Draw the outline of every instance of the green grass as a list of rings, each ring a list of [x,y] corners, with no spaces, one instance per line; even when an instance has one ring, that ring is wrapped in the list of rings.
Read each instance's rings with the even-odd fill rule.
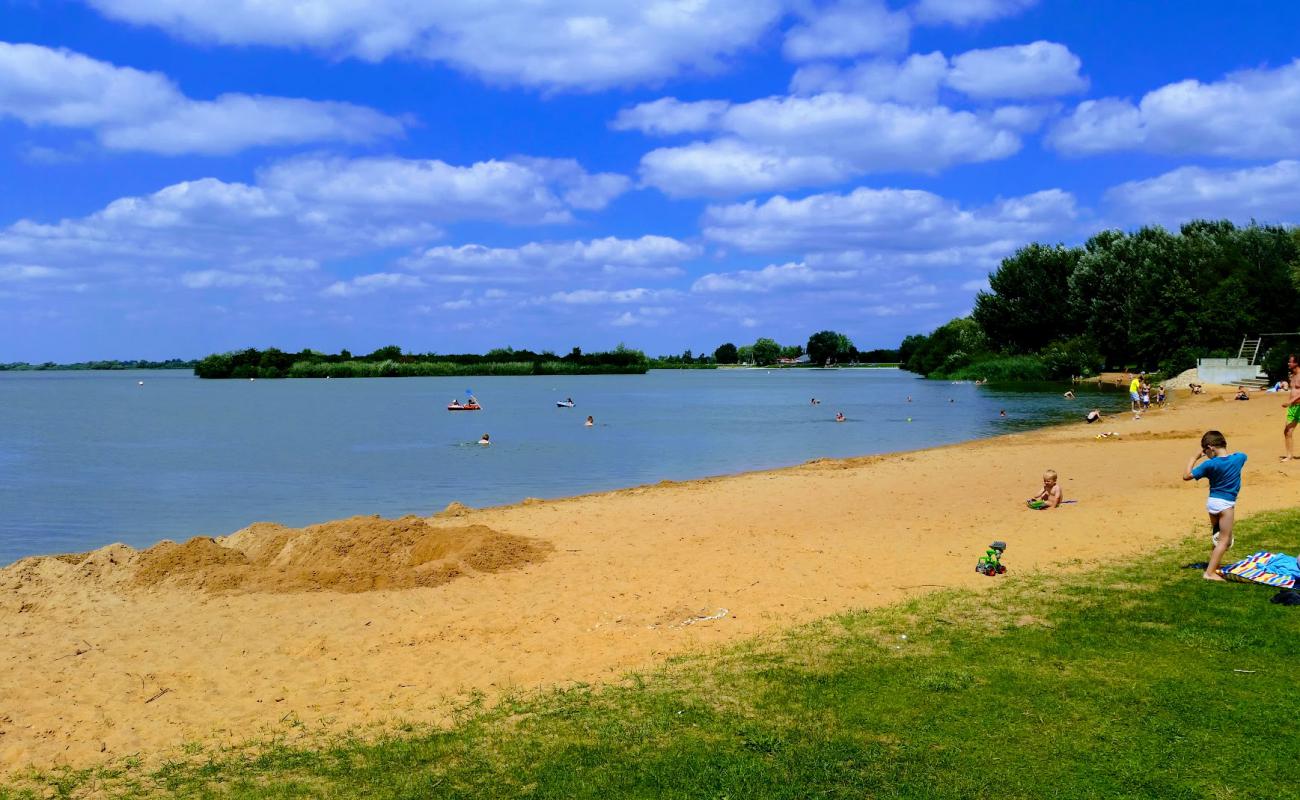
[[[150,772],[139,769],[30,776],[0,797],[74,796],[93,787],[109,796],[156,795],[222,798],[500,798],[1261,798],[1293,795],[1300,740],[1294,729],[1300,652],[1300,609],[1271,605],[1267,587],[1208,584],[1179,564],[1207,556],[1204,541],[1167,549],[1140,564],[1124,564],[1065,577],[1024,576],[1017,571],[1015,538],[1010,536],[1009,577],[990,580],[990,592],[942,592],[899,606],[836,616],[783,635],[673,662],[654,673],[599,690],[581,687],[503,703],[489,711],[468,706],[460,723],[446,731],[421,730],[376,742],[341,739],[310,749],[271,745],[254,755],[208,753]],[[1300,510],[1254,518],[1238,526],[1238,555],[1262,548],[1296,552]]]

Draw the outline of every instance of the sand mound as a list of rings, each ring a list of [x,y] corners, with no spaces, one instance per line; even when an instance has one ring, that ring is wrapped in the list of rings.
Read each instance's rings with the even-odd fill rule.
[[[196,538],[182,544],[166,541],[140,552],[133,582],[138,588],[175,585],[215,592],[282,593],[313,591],[359,592],[382,589],[438,586],[473,571],[490,573],[519,568],[544,559],[552,549],[549,542],[503,533],[481,525],[453,528],[434,527],[421,517],[409,516],[394,520],[368,515],[297,529],[261,522],[224,539]]]
[[[1191,383],[1199,383],[1198,372],[1197,368],[1192,368],[1182,372],[1176,376],[1162,382],[1167,389],[1179,389],[1188,388]]]

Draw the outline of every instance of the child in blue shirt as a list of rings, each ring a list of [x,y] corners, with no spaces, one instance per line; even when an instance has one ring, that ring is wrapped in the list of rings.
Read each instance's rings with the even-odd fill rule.
[[[1209,495],[1206,506],[1213,532],[1212,539],[1213,549],[1203,576],[1206,580],[1224,581],[1218,571],[1223,555],[1232,545],[1236,501],[1241,488],[1241,471],[1248,457],[1243,453],[1228,453],[1226,439],[1220,431],[1210,430],[1201,437],[1201,450],[1189,462],[1182,480],[1189,481],[1205,478],[1209,480]],[[1197,464],[1203,458],[1207,460],[1203,463]]]

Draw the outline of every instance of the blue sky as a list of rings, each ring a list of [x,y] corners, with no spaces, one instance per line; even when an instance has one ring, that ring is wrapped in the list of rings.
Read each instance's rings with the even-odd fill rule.
[[[1043,0],[557,0],[427,3],[414,0],[235,0],[219,4],[181,0],[0,1],[0,361],[190,356],[247,346],[365,351],[392,342],[417,351],[464,352],[499,346],[600,349],[622,342],[659,354],[769,337],[791,344],[826,326],[847,332],[861,348],[888,346],[965,312],[997,261],[1028,240],[1076,242],[1099,228],[1176,223],[1197,216],[1294,224],[1300,210],[1300,4],[1278,0],[1128,2]]]

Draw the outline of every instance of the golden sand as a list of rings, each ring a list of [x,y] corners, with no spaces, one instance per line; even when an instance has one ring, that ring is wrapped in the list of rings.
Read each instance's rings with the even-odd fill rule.
[[[441,722],[448,718],[448,699],[473,690],[487,694],[606,679],[686,651],[785,628],[826,614],[881,605],[940,586],[981,588],[1028,573],[1129,557],[1205,529],[1204,488],[1179,479],[1206,428],[1224,430],[1231,447],[1249,453],[1238,518],[1300,500],[1300,464],[1280,464],[1282,411],[1274,394],[1234,403],[1218,388],[1198,398],[1179,390],[1175,408],[1151,412],[1141,421],[1118,417],[928,450],[840,461],[482,510],[454,508],[429,520],[358,518],[296,531],[263,523],[224,539],[162,545],[139,552],[118,544],[85,555],[27,559],[0,571],[0,771],[57,764],[86,765],[130,756],[159,757],[190,741],[234,745],[301,720],[310,730],[340,730],[392,721]],[[1044,513],[1024,509],[1045,468],[1058,470],[1069,505]],[[1006,539],[1008,575],[991,580],[974,572],[975,561],[992,539]],[[1251,543],[1239,536],[1234,554],[1251,553]]]

